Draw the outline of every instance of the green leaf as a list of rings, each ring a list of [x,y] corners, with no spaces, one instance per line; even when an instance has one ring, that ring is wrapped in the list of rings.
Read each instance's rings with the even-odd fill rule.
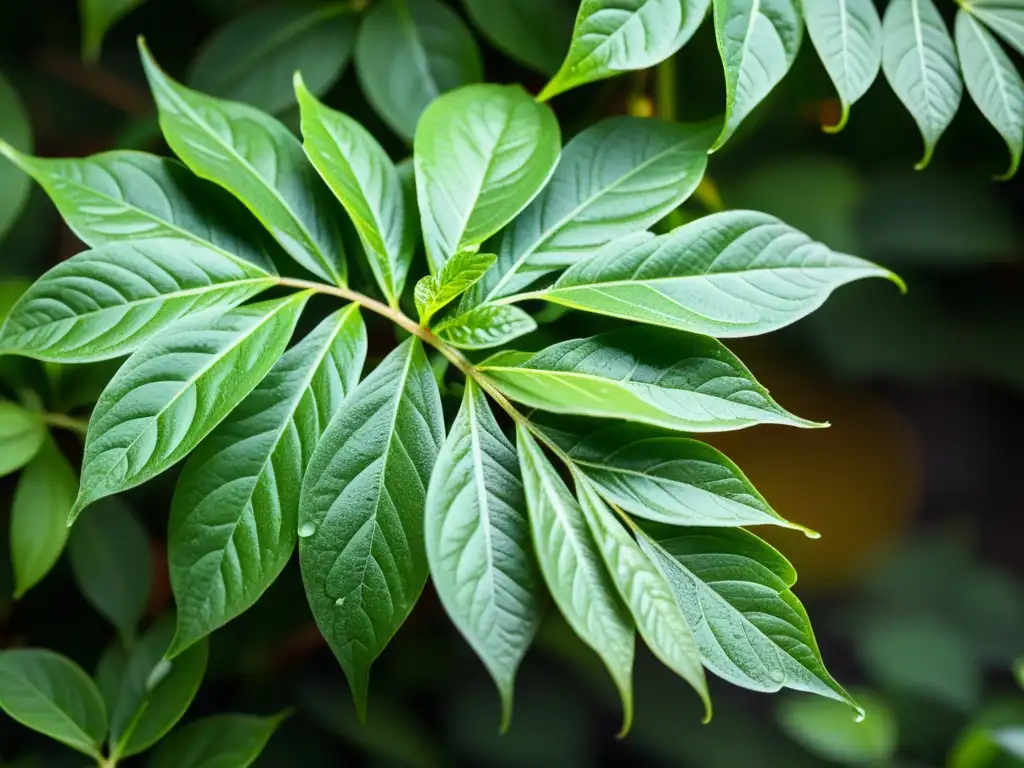
[[[797,577],[791,565],[767,543],[740,528],[689,528],[674,529],[658,542],[644,534],[638,541],[649,557],[665,575],[694,633],[707,669],[731,683],[756,691],[773,692],[786,688],[812,693],[844,702],[862,714],[861,709],[826,671],[804,607],[790,590]]]
[[[280,716],[265,717],[237,714],[220,714],[193,721],[174,731],[160,742],[150,757],[148,764],[150,768],[246,768],[254,763],[284,719]]]
[[[312,93],[319,95],[326,92],[340,77],[352,54],[357,27],[356,18],[344,3],[333,3],[318,7],[287,6],[258,8],[239,16],[218,30],[204,45],[193,65],[188,80],[190,86],[208,95],[245,103],[272,114],[283,112],[297,103],[292,86],[293,73],[301,72]]]
[[[633,713],[632,672],[634,653],[634,627],[628,612],[617,596],[616,587],[605,568],[600,551],[579,505],[531,435],[522,424],[517,424],[518,453],[524,484],[533,541],[540,569],[557,606],[574,632],[601,657],[620,693],[623,707],[622,734],[628,733]]]
[[[990,33],[962,7],[957,14],[954,31],[959,60],[968,92],[984,116],[1006,141],[1011,157],[1010,167],[998,180],[1008,180],[1015,175],[1024,152],[1024,82],[1009,57]]]
[[[824,127],[826,131],[832,133],[842,130],[848,121],[850,108],[869,88],[876,78],[881,65],[882,49],[881,21],[873,0],[803,0],[804,17],[811,40],[837,91],[842,105],[842,114],[837,125]]]
[[[490,0],[463,0],[463,4],[471,21],[495,47],[513,59],[538,72],[550,76],[558,70],[563,54],[571,40],[573,25],[573,14],[570,4],[561,0],[505,0],[501,3]]]
[[[178,84],[161,71],[144,44],[139,42],[144,66],[158,108],[161,128],[168,145],[197,176],[217,183],[243,202],[297,262],[318,276],[341,285],[345,279],[344,257],[334,205],[329,193],[306,160],[300,144],[284,125],[262,112],[246,105],[209,97]]]
[[[307,464],[326,426],[358,382],[366,355],[367,333],[356,304],[333,313],[302,341],[286,352],[252,393],[201,443],[187,462],[176,487],[169,526],[169,570],[178,608],[178,629],[168,654],[170,658],[252,606],[282,571],[294,550],[298,520],[299,493]]]
[[[403,289],[416,244],[415,212],[406,210],[401,181],[397,169],[375,138],[355,120],[318,102],[305,86],[301,78],[296,78],[295,87],[302,115],[301,123],[306,155],[347,211],[355,226],[377,282],[389,303],[395,307]]]
[[[440,397],[432,371],[419,341],[413,336],[397,348],[359,385],[327,428],[311,459],[302,486],[299,510],[300,560],[306,592],[316,622],[338,659],[348,679],[360,718],[365,717],[369,667],[410,613],[428,576],[422,520],[428,481],[444,436]]]
[[[917,123],[924,142],[924,154],[914,168],[921,170],[929,164],[937,142],[953,118],[960,104],[963,86],[959,72],[955,47],[944,22],[932,0],[891,0],[886,10],[883,21],[883,69],[889,83]]]
[[[460,315],[447,318],[436,326],[434,330],[439,338],[458,348],[465,349],[484,349],[502,345],[536,330],[537,324],[530,315],[517,307],[509,305],[480,305]]]
[[[121,356],[132,352],[161,331],[202,310],[228,309],[275,284],[275,278],[255,265],[206,246],[180,240],[160,239],[113,244],[79,254],[53,267],[22,296],[0,330],[0,347],[4,352],[20,354],[52,362],[92,362]]]
[[[999,35],[1022,55],[1024,55],[1024,9],[1012,1],[1002,0],[975,0],[971,2],[965,2],[962,7],[966,8],[971,14],[980,19],[992,30]]]
[[[32,134],[27,112],[17,92],[8,80],[0,74],[0,153],[8,154],[12,147],[22,151],[30,151],[32,147]],[[13,168],[5,164],[0,164],[0,224],[0,239],[13,224],[21,211],[28,196],[29,188],[28,180]]]
[[[708,337],[662,329],[630,327],[587,338],[563,341],[531,356],[515,352],[498,353],[479,365],[479,370],[494,381],[507,396],[522,403],[551,412],[625,419],[686,431],[719,431],[737,429],[760,423],[774,423],[805,427],[823,426],[791,415],[773,401],[737,358],[719,342]]]
[[[541,623],[546,597],[532,550],[524,491],[515,449],[497,424],[482,391],[472,379],[467,379],[463,402],[434,468],[427,495],[425,519],[426,552],[435,588],[448,615],[484,663],[496,683],[502,703],[501,731],[505,732],[511,720],[515,674]]]
[[[716,37],[725,72],[726,93],[725,124],[712,149],[716,150],[726,143],[739,125],[785,76],[795,60],[802,38],[803,24],[798,5],[792,0],[713,0]]]
[[[138,485],[172,466],[192,450],[262,379],[284,351],[309,293],[300,293],[283,299],[242,306],[219,316],[215,311],[201,313],[166,329],[130,357],[107,386],[93,410],[86,439],[79,494],[71,513],[72,521],[84,507],[98,499]]]
[[[778,515],[731,460],[711,446],[655,427],[639,424],[556,417],[546,419],[538,425],[573,460],[574,466],[598,488],[602,496],[633,515],[672,525],[728,527],[768,524],[791,528],[816,535]]]
[[[635,540],[615,518],[592,484],[583,476],[574,472],[579,501],[589,527],[613,582],[636,623],[638,631],[655,656],[674,672],[683,678],[700,696],[705,708],[705,722],[710,721],[712,709],[700,653],[690,627],[664,575],[651,563]]]
[[[495,263],[497,257],[493,254],[481,253],[477,251],[460,251],[447,260],[436,275],[427,275],[417,283],[414,296],[421,323],[428,323],[433,314],[476,284]]]
[[[423,114],[416,133],[414,156],[418,200],[428,259],[433,273],[460,250],[473,250],[507,224],[541,191],[553,172],[560,153],[560,130],[552,110],[534,100],[519,86],[485,85],[466,86],[436,99]]]
[[[115,708],[128,661],[128,653],[119,637],[106,647],[101,654],[97,662],[93,678],[97,687],[105,703],[107,713],[112,714]]]
[[[162,738],[182,717],[191,703],[201,683],[206,670],[208,655],[208,644],[204,639],[170,661],[163,659],[173,636],[175,623],[173,615],[166,615],[157,620],[140,638],[130,653],[112,714],[110,740],[112,751],[123,758],[145,751]]]
[[[549,184],[502,235],[498,256],[499,262],[474,292],[481,301],[514,293],[548,272],[568,267],[614,240],[649,227],[678,207],[698,186],[707,166],[707,150],[718,127],[669,123],[647,118],[617,117],[601,121],[573,138],[566,146]]]
[[[866,714],[863,723],[851,718],[848,709],[833,702],[816,699],[789,697],[780,702],[776,714],[779,725],[787,735],[806,749],[822,759],[847,765],[885,766],[897,752],[898,744],[897,722],[889,707],[877,697],[865,692],[858,692],[858,699],[863,703]]]
[[[136,631],[146,609],[152,581],[152,567],[149,538],[143,525],[133,511],[114,497],[103,501],[72,529],[69,545],[70,564],[79,588],[90,604],[117,628],[127,647],[134,642]]]
[[[92,757],[99,758],[99,749],[107,730],[107,716],[102,699],[94,683],[80,667],[70,660],[54,652],[38,649],[16,649],[0,652],[0,707],[17,722]]]
[[[14,402],[0,399],[0,477],[11,474],[30,462],[40,450],[47,435],[47,429],[39,414],[29,411]]]
[[[875,264],[831,250],[772,216],[752,211],[732,211],[706,216],[659,237],[641,233],[615,241],[567,270],[552,286],[524,295],[579,309],[660,326],[721,337],[738,337],[767,333],[793,323],[821,306],[835,288],[866,277],[885,277],[903,287],[898,277]]]
[[[482,79],[482,64],[479,50],[469,30],[454,11],[437,0],[382,0],[371,9],[361,23],[356,44],[355,66],[364,94],[374,109],[395,133],[407,140],[413,140],[420,117],[429,104],[441,94]]]
[[[99,57],[102,43],[107,31],[125,16],[146,0],[79,0],[79,8],[82,27],[82,57],[88,62],[95,62]]]
[[[681,48],[697,29],[707,12],[708,0],[583,0],[578,11],[569,51],[559,71],[543,90],[538,98],[543,101],[570,89],[626,71],[650,68],[669,57]]]
[[[22,473],[15,489],[11,510],[10,533],[11,557],[15,581],[14,598],[19,599],[48,573],[60,557],[68,537],[67,518],[75,497],[78,481],[76,473],[53,441],[48,438],[43,441],[41,448]]]

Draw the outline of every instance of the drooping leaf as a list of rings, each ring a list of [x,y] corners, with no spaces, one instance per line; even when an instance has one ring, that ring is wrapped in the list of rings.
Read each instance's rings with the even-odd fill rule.
[[[423,519],[427,486],[444,434],[440,397],[433,373],[419,341],[414,336],[401,344],[358,386],[329,425],[311,459],[303,482],[299,509],[300,561],[307,597],[319,627],[347,675],[358,713],[365,716],[369,668],[411,611],[426,580],[428,570],[424,544]]]
[[[615,518],[590,481],[578,473],[574,473],[579,503],[612,581],[633,617],[640,635],[656,657],[688,683],[700,696],[705,708],[705,723],[711,718],[711,704],[700,653],[690,627],[664,575],[648,559],[635,540]]]
[[[162,72],[140,41],[144,67],[158,107],[161,128],[168,145],[197,176],[217,183],[243,202],[296,261],[314,274],[337,284],[345,284],[345,265],[335,207],[330,194],[306,159],[299,142],[284,125],[259,110],[240,103],[215,99],[182,86]]]
[[[524,492],[516,452],[495,421],[483,392],[473,380],[468,378],[462,405],[434,468],[427,494],[425,521],[426,552],[435,589],[452,621],[481,658],[497,685],[502,703],[502,730],[506,730],[511,718],[515,674],[541,622],[546,597],[533,555]]]
[[[302,130],[306,155],[345,208],[355,226],[377,282],[389,303],[396,306],[403,289],[415,246],[415,212],[406,210],[401,181],[397,169],[375,138],[355,120],[318,102],[298,78],[295,87],[302,115]]]
[[[752,211],[730,211],[701,218],[659,237],[643,233],[616,241],[567,270],[553,285],[526,296],[615,317],[720,337],[739,337],[771,332],[794,322],[821,306],[833,290],[847,283],[869,277],[885,277],[903,287],[897,276],[875,264],[831,250],[772,216]]]
[[[329,421],[358,382],[366,354],[366,331],[356,304],[329,315],[309,336],[286,352],[249,396],[203,441],[189,459],[178,482],[172,504],[168,538],[170,576],[176,599],[178,627],[168,655],[172,658],[196,641],[251,607],[282,571],[294,550],[298,520],[299,493],[307,464]]]
[[[549,184],[502,235],[497,264],[473,292],[480,301],[513,294],[546,273],[568,267],[616,239],[651,226],[680,205],[695,190],[707,166],[707,150],[717,130],[716,126],[669,123],[657,120],[624,116],[604,120],[580,133],[567,144]]]
[[[163,739],[153,752],[149,760],[149,768],[247,768],[254,763],[284,719],[280,716],[265,717],[237,714],[222,714],[195,720],[176,730]]]
[[[563,0],[504,0],[498,3],[491,0],[463,0],[463,4],[472,22],[494,46],[507,55],[528,67],[549,76],[557,71],[571,39],[573,26],[572,4]]]
[[[133,643],[136,631],[147,606],[152,580],[152,566],[148,536],[141,522],[133,511],[114,497],[100,503],[72,528],[69,546],[70,563],[80,590],[93,607],[117,628],[126,645]]]
[[[439,338],[458,348],[465,349],[485,349],[505,344],[536,329],[537,325],[531,316],[517,307],[509,305],[482,305],[473,308],[462,314],[445,319],[434,328]]]
[[[958,109],[963,87],[953,42],[942,18],[932,0],[893,0],[888,4],[883,21],[883,69],[890,85],[917,123],[924,142],[924,154],[914,168],[921,170],[929,164],[936,144]]]
[[[737,429],[760,423],[774,423],[805,427],[821,426],[788,413],[770,398],[739,360],[719,342],[708,337],[662,329],[630,327],[587,338],[564,341],[532,355],[516,352],[500,352],[480,364],[479,370],[495,382],[507,396],[522,403],[550,412],[624,419],[685,431],[719,431]]]
[[[843,111],[837,125],[824,127],[827,132],[838,132],[846,125],[851,107],[868,89],[875,80],[881,67],[882,47],[881,21],[873,0],[803,0],[804,17],[811,40],[838,93]]]
[[[783,732],[813,754],[832,763],[869,766],[889,763],[898,750],[898,726],[894,715],[887,704],[876,696],[866,692],[856,693],[867,714],[862,723],[850,717],[849,709],[831,701],[792,696],[784,698],[776,709],[776,719]]]
[[[97,403],[90,420],[83,459],[81,488],[70,517],[74,519],[86,505],[100,498],[131,488],[162,472],[184,457],[260,382],[284,350],[309,294],[300,292],[288,298],[243,306],[218,316],[216,311],[204,312],[168,328],[132,355],[115,375]]]
[[[1024,55],[1024,9],[1012,0],[974,0],[963,5],[971,14],[980,19],[992,30],[999,35],[1022,55]]]
[[[990,32],[966,10],[960,9],[957,14],[954,31],[959,60],[967,90],[984,116],[1006,141],[1011,157],[1010,168],[998,179],[1007,180],[1014,176],[1019,166],[1024,147],[1024,82],[1011,60]]]
[[[790,590],[797,577],[790,563],[768,544],[740,528],[675,528],[666,538],[654,539],[642,534],[638,542],[651,559],[663,571],[695,635],[707,669],[733,684],[758,691],[773,692],[786,688],[813,693],[847,703],[860,713],[859,707],[826,671],[804,607]]]
[[[427,275],[417,283],[414,296],[421,323],[427,323],[437,311],[466,291],[472,288],[496,262],[496,255],[474,251],[461,251],[445,262],[436,275]]]
[[[785,76],[795,60],[801,41],[803,30],[803,22],[796,0],[713,0],[716,37],[725,72],[726,94],[725,125],[711,150],[719,149],[731,136],[739,125]]]
[[[417,128],[414,154],[417,194],[428,259],[433,273],[460,250],[473,250],[513,219],[543,189],[556,165],[560,150],[560,130],[552,110],[534,100],[519,86],[485,85],[466,86],[436,99],[424,113]]]
[[[669,57],[681,48],[697,29],[707,12],[708,0],[583,0],[578,11],[569,51],[560,69],[537,98],[545,100],[572,88],[626,71],[650,68]]]
[[[99,758],[101,745],[107,730],[107,716],[101,696],[89,676],[74,662],[52,651],[40,649],[13,649],[0,652],[0,708],[16,721],[91,757]]]
[[[47,434],[47,429],[40,415],[28,410],[13,402],[0,399],[0,477],[10,474],[29,463],[39,453]]]
[[[52,439],[46,438],[37,454],[28,464],[19,479],[15,490],[11,509],[10,532],[11,558],[15,582],[14,598],[18,599],[45,576],[60,557],[68,537],[67,518],[75,497],[78,481],[77,475]]]
[[[79,0],[79,8],[82,30],[82,55],[85,60],[92,62],[98,59],[104,37],[109,29],[146,0]]]
[[[517,443],[533,541],[540,569],[557,606],[574,632],[601,657],[620,693],[623,709],[622,733],[628,732],[633,714],[632,671],[634,652],[634,627],[628,611],[621,602],[579,505],[531,435],[522,424],[517,424]]]
[[[112,244],[71,257],[50,270],[21,297],[0,330],[0,350],[53,362],[92,362],[121,356],[132,352],[161,331],[188,316],[204,310],[229,309],[275,284],[275,278],[255,265],[199,243],[163,238],[151,240]]]
[[[273,6],[258,8],[239,16],[221,28],[204,45],[193,65],[188,80],[190,87],[212,96],[242,102],[272,114],[280,113],[296,103],[292,84],[293,74],[300,71],[312,93],[319,95],[327,91],[340,77],[352,54],[357,26],[356,17],[344,3],[334,3],[316,7],[292,6]]]
[[[0,154],[8,155],[12,147],[17,151],[32,151],[32,136],[28,115],[17,92],[7,79],[0,74]],[[29,190],[28,180],[14,168],[9,165],[0,163],[0,239],[18,217],[27,198]]]
[[[482,79],[482,65],[479,50],[470,32],[457,14],[438,0],[382,0],[371,9],[361,23],[356,45],[355,65],[364,94],[375,110],[398,135],[407,140],[413,140],[420,117],[429,104],[443,93]]]

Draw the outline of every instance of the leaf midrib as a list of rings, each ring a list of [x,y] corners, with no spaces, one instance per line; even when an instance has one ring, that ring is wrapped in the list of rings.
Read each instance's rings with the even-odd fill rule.
[[[1004,73],[999,61],[985,37],[985,34],[979,23],[967,12],[966,18],[972,31],[991,66],[997,85],[1000,98],[999,102],[1003,107],[1004,117],[1010,116],[1009,99],[1005,84]]]

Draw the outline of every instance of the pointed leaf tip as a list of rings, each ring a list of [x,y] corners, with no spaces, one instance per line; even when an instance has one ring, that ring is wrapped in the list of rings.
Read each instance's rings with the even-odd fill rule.
[[[841,107],[841,115],[839,121],[833,125],[822,125],[822,131],[828,134],[836,134],[842,131],[846,126],[848,122],[850,113],[850,105],[844,101]]]

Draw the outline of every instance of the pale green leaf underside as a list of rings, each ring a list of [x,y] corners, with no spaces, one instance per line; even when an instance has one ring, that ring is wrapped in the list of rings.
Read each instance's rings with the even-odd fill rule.
[[[517,307],[509,305],[480,305],[460,315],[447,318],[436,326],[435,331],[439,338],[460,349],[484,349],[502,345],[531,332],[537,328],[536,323],[530,315]]]
[[[421,323],[427,323],[433,314],[476,284],[496,262],[496,255],[475,251],[461,251],[445,262],[437,275],[427,275],[417,283],[414,296]]]
[[[973,15],[983,21],[988,27],[999,35],[1022,55],[1024,55],[1024,8],[1012,0],[975,0],[971,2],[966,2],[962,5]]]
[[[283,717],[261,717],[237,714],[221,714],[193,721],[174,731],[161,741],[149,759],[149,768],[246,768],[254,763],[283,720]]]

